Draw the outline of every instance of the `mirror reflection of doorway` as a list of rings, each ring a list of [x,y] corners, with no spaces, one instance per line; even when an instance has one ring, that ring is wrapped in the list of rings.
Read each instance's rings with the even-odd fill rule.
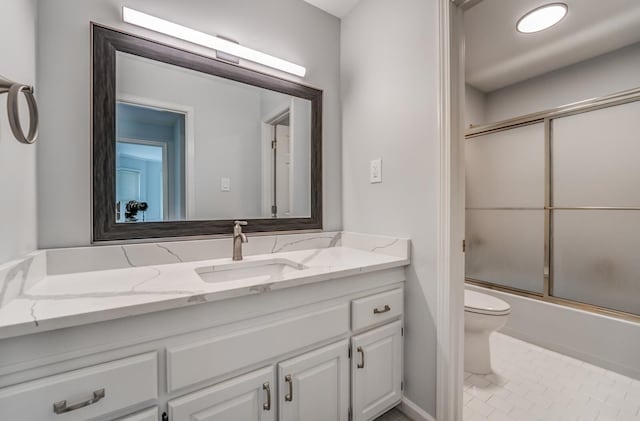
[[[167,195],[166,170],[167,154],[165,145],[158,142],[145,142],[135,139],[120,139],[116,145],[117,168],[116,177],[116,200],[120,205],[120,222],[131,222],[160,221],[164,220],[164,213],[167,208],[165,201]],[[131,202],[146,203],[148,207],[146,211],[142,212],[134,218],[126,219],[126,205]]]
[[[116,169],[116,222],[154,222],[180,219],[185,213],[184,197],[185,191],[184,161],[185,125],[185,114],[124,102],[118,102],[116,109],[117,114]],[[131,215],[126,204],[137,206],[140,210]]]
[[[291,146],[290,119],[290,110],[288,109],[267,123],[271,126],[272,139],[271,143],[272,175],[271,186],[272,190],[271,195],[271,215],[273,218],[282,217],[287,217],[291,215]]]

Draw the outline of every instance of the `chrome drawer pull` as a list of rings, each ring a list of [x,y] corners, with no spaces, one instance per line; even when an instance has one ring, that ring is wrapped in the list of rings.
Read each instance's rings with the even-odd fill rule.
[[[288,383],[288,394],[285,395],[285,401],[290,402],[293,400],[293,386],[292,379],[291,375],[286,375],[285,378],[285,382]]]
[[[385,305],[383,309],[374,308],[373,313],[376,314],[380,314],[385,313],[390,311],[391,309],[389,305]]]
[[[58,401],[53,404],[53,409],[55,414],[61,414],[73,411],[96,403],[102,399],[106,397],[106,393],[104,388],[93,392],[93,398],[87,400],[79,403],[67,406],[67,400]]]
[[[267,394],[267,402],[263,404],[263,408],[265,411],[269,411],[271,408],[271,395],[270,384],[267,382],[263,384],[263,390],[265,390]]]
[[[359,363],[357,364],[357,368],[360,369],[365,367],[365,355],[362,347],[358,347],[357,350],[357,352],[361,354],[361,363]]]

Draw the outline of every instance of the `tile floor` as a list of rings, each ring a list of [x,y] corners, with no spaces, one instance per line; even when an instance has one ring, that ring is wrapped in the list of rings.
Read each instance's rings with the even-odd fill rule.
[[[587,363],[533,345],[499,333],[494,333],[491,340],[494,374],[481,376],[465,373],[464,400],[464,421],[518,421],[522,420],[559,421],[640,421],[640,381],[632,379]]]
[[[408,418],[398,410],[397,409],[393,409],[379,417],[374,420],[375,421],[412,421]]]

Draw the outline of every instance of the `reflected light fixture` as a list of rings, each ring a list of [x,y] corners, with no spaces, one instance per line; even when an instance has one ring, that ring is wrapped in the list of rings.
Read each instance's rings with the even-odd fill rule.
[[[168,35],[172,37],[196,44],[243,59],[302,77],[307,73],[305,67],[290,62],[244,46],[165,20],[127,7],[123,7],[123,21],[138,26],[154,31]]]
[[[516,27],[519,32],[524,33],[535,33],[546,29],[560,22],[566,15],[568,11],[568,6],[564,3],[552,3],[537,8],[528,12],[518,20]]]

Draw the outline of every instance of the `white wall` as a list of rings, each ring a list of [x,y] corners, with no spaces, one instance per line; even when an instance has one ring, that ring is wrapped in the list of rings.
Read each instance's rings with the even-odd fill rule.
[[[470,85],[466,83],[465,88],[465,129],[470,127],[470,125],[482,125],[487,123],[485,110],[486,106],[486,94]]]
[[[501,89],[487,94],[486,111],[487,122],[494,122],[526,114],[560,106],[583,100],[607,95],[634,88],[640,87],[640,42],[632,45],[592,59],[534,78]]]
[[[436,304],[437,216],[439,180],[439,146],[437,138],[437,69],[438,45],[437,2],[417,0],[368,0],[360,2],[343,20],[342,25],[343,179],[344,226],[349,231],[407,237],[412,239],[412,262],[406,273],[405,396],[431,414],[436,414]],[[369,184],[369,160],[382,157],[383,183]]]
[[[90,21],[96,22],[206,54],[212,52],[120,22],[122,0],[41,0],[38,4],[39,29],[38,42],[38,77],[42,115],[42,149],[38,155],[39,247],[53,247],[87,245],[91,240],[90,149],[91,142],[90,121]],[[338,19],[300,0],[191,0],[188,8],[174,0],[127,0],[126,5],[209,33],[225,35],[251,47],[306,66],[309,71],[303,81],[324,90],[323,131],[324,184],[324,230],[342,229],[340,108],[339,95],[339,50],[340,24]],[[283,74],[261,68],[267,72],[289,77]]]
[[[0,100],[0,264],[34,250],[36,246],[37,201],[36,196],[36,152],[38,145],[25,145],[18,142],[13,135],[9,126],[6,106],[7,94],[2,94]],[[3,20],[0,24],[0,75],[20,83],[34,85],[36,81],[36,0],[3,0],[1,7]],[[28,116],[21,117],[23,127],[28,130]],[[36,97],[40,91],[36,86]]]

